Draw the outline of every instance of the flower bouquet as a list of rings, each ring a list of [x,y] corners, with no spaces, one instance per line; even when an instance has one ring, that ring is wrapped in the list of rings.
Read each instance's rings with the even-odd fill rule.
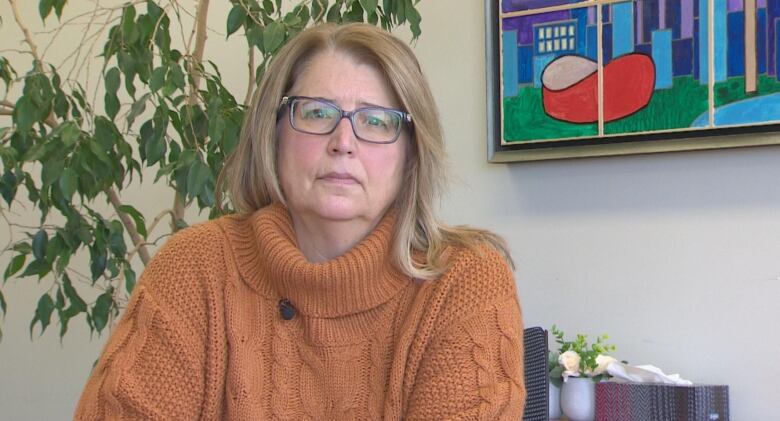
[[[551,352],[548,361],[549,376],[551,386],[551,407],[550,412],[557,414],[558,406],[570,421],[592,421],[595,416],[595,384],[610,375],[606,372],[607,365],[618,360],[606,354],[615,350],[615,346],[606,343],[607,335],[598,336],[595,343],[588,345],[587,335],[577,334],[575,340],[571,341],[564,340],[564,333],[554,325],[551,332],[560,346],[558,352]],[[560,397],[559,402],[552,394],[556,393],[560,389]]]
[[[589,377],[596,383],[607,377],[606,368],[609,364],[618,360],[606,354],[615,351],[616,347],[605,342],[608,338],[606,334],[596,337],[596,342],[590,345],[587,341],[587,335],[577,334],[574,341],[565,341],[563,332],[553,325],[552,333],[560,347],[558,352],[550,352],[548,363],[550,381],[557,387],[561,386],[562,381],[566,381],[570,377]]]

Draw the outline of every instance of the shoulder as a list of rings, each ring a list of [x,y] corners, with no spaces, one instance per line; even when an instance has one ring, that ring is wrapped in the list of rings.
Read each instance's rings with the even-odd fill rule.
[[[480,244],[473,247],[451,246],[451,264],[447,271],[442,275],[441,280],[447,283],[449,287],[459,293],[481,295],[485,298],[515,294],[515,284],[513,272],[504,256],[492,246],[485,244]]]
[[[442,296],[443,300],[442,314],[443,318],[456,317],[479,311],[484,308],[493,306],[500,302],[513,299],[517,302],[517,294],[514,276],[509,264],[501,253],[492,246],[485,244],[481,244],[471,248],[460,246],[452,246],[450,250],[450,267],[439,279],[432,281],[438,284],[436,288]]]
[[[224,217],[219,219],[200,223],[183,229],[172,235],[160,249],[155,256],[155,260],[164,260],[170,263],[179,262],[183,264],[206,263],[211,260],[210,256],[214,257],[222,254],[222,250],[226,242],[226,237],[220,225],[219,220],[228,217]]]
[[[226,237],[217,220],[197,224],[178,231],[168,239],[145,268],[139,283],[157,298],[166,301],[170,301],[182,296],[205,291],[218,277],[225,272],[225,246],[227,242]]]

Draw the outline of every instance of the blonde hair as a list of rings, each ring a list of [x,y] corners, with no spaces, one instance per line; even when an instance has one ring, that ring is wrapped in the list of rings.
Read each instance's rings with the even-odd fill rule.
[[[386,78],[404,110],[413,116],[407,166],[399,195],[396,199],[397,218],[392,249],[392,260],[399,270],[411,277],[421,279],[433,279],[445,272],[449,265],[448,246],[459,245],[475,250],[486,244],[496,249],[512,264],[505,241],[489,231],[463,226],[449,226],[438,220],[435,210],[446,182],[446,154],[438,112],[427,82],[411,49],[389,33],[371,25],[358,23],[340,26],[324,24],[305,30],[289,41],[271,61],[255,94],[245,119],[239,144],[220,175],[219,195],[225,182],[233,205],[238,212],[250,213],[275,201],[285,202],[278,178],[276,128],[278,110],[281,99],[291,88],[306,63],[315,55],[324,51],[336,51],[348,54],[360,62],[375,66]]]

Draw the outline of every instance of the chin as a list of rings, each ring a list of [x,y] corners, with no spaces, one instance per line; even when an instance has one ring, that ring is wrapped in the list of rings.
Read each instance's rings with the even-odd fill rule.
[[[335,221],[346,221],[360,218],[366,214],[365,210],[360,208],[350,201],[337,201],[333,202],[329,201],[313,207],[313,211],[322,218],[325,219]]]

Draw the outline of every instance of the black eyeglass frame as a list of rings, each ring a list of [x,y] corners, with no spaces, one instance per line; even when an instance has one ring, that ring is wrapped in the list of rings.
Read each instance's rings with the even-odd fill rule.
[[[403,111],[391,108],[377,106],[363,107],[350,111],[346,111],[333,102],[320,98],[316,98],[304,96],[283,96],[280,102],[280,107],[287,106],[288,110],[288,117],[290,125],[294,130],[303,133],[317,135],[327,135],[333,133],[338,126],[338,122],[345,118],[349,119],[353,133],[357,139],[366,142],[376,144],[391,144],[397,141],[404,127],[412,124],[412,115]],[[341,114],[334,126],[330,131],[321,133],[311,132],[297,128],[293,121],[293,109],[292,104],[299,99],[317,101],[332,106]],[[354,115],[359,112],[366,110],[380,110],[398,115],[401,119],[401,124],[392,140],[382,142],[366,139],[358,135],[355,126]]]

